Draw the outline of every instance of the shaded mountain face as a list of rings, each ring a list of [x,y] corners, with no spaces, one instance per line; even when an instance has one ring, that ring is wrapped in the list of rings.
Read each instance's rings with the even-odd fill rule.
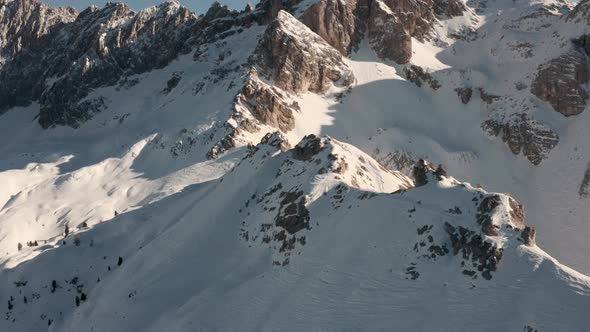
[[[215,2],[205,14],[195,14],[174,0],[136,12],[121,2],[79,11],[54,7],[32,0],[0,0],[0,247],[0,298],[7,306],[0,330],[118,331],[205,330],[411,330],[522,331],[585,330],[583,310],[590,304],[590,261],[586,258],[589,208],[588,63],[589,49],[588,0],[573,4],[567,1],[355,0],[266,0],[237,12]]]

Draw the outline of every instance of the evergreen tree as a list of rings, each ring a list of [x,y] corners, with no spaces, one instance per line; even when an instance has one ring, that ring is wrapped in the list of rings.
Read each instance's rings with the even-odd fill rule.
[[[117,265],[118,264],[119,267],[122,263],[123,261],[123,258],[119,256],[118,261]]]
[[[22,244],[19,242],[17,246],[19,252],[20,251],[22,250]]]

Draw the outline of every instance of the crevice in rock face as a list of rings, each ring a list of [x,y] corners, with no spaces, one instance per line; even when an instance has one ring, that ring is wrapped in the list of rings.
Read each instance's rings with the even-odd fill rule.
[[[559,140],[559,136],[549,128],[529,118],[526,113],[519,113],[511,116],[507,121],[501,120],[489,119],[483,122],[481,128],[491,136],[501,136],[503,142],[507,144],[513,154],[517,155],[520,154],[524,155],[529,161],[535,165],[539,165],[547,156],[551,150],[557,146]]]

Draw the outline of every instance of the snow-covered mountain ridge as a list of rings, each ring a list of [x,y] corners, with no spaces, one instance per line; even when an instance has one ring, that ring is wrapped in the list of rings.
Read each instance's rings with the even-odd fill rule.
[[[588,225],[589,146],[587,142],[588,2],[544,1],[266,0],[237,12],[215,3],[207,13],[198,16],[174,0],[136,13],[120,2],[81,11],[53,8],[32,0],[0,1],[0,136],[0,264],[0,298],[8,305],[1,329],[70,331],[137,330],[274,330],[281,329],[470,331],[474,330],[585,331],[584,309],[590,298],[590,278],[561,264],[558,260],[588,274],[590,263],[585,254]]]

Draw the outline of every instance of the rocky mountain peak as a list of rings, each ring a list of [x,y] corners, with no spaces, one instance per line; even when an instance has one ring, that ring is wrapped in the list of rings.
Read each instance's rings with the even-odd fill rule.
[[[321,38],[302,23],[285,11],[280,11],[274,21],[268,26],[264,35],[257,48],[257,63],[267,77],[272,78],[277,86],[285,91],[299,93],[307,91],[323,93],[329,88],[332,83],[341,81],[341,84],[346,85],[350,83],[351,77],[350,71],[343,62],[342,55]]]
[[[59,29],[63,24],[73,22],[78,14],[76,10],[70,7],[59,7],[55,8],[35,0],[0,0],[0,67],[22,50],[27,48],[33,44],[39,42],[40,38],[50,33],[52,29]]]

